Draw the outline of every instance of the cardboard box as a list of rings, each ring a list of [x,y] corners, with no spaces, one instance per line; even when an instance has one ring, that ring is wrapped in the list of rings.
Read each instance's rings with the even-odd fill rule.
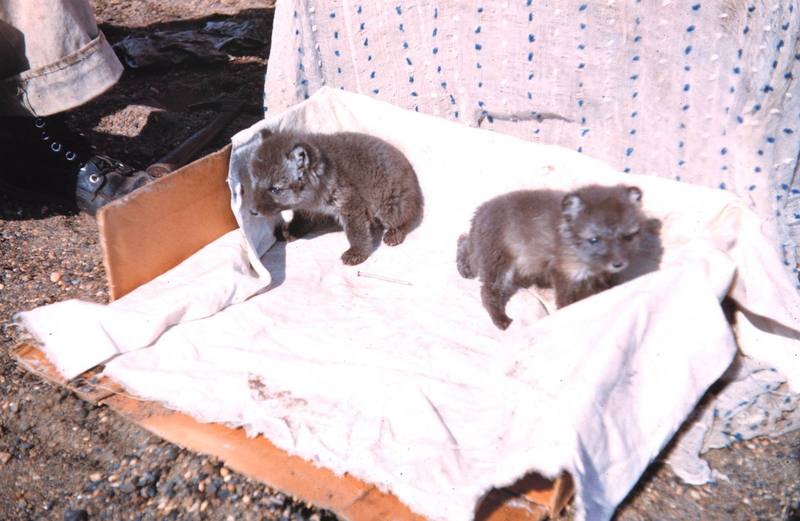
[[[341,476],[280,450],[263,437],[247,438],[243,429],[234,429],[218,424],[199,422],[185,414],[168,410],[156,403],[137,400],[125,395],[120,387],[106,378],[97,376],[98,370],[89,371],[80,377],[66,382],[35,346],[22,345],[15,347],[14,354],[21,366],[45,379],[72,390],[85,400],[104,405],[162,438],[185,448],[218,457],[230,468],[307,502],[332,511],[342,518],[352,520],[423,520],[393,495],[381,492],[375,486],[348,475]],[[230,145],[187,166],[104,208],[97,215],[111,299],[117,299],[183,261],[203,246],[238,226],[230,209],[230,195],[226,181],[230,154]],[[489,493],[477,511],[476,520],[538,521],[557,514],[571,498],[573,491],[572,479],[566,474],[553,482],[531,473],[514,485]]]

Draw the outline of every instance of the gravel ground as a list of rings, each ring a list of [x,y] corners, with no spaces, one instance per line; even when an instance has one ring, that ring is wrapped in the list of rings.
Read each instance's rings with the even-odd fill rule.
[[[86,215],[73,215],[61,208],[17,201],[0,194],[0,340],[5,349],[0,350],[0,519],[117,520],[129,519],[218,520],[330,520],[336,517],[231,471],[215,458],[192,453],[158,439],[101,406],[94,406],[17,368],[6,350],[18,342],[22,334],[8,321],[16,311],[71,298],[108,302],[95,221]],[[111,92],[67,115],[71,125],[82,130],[104,152],[141,167],[150,164],[211,119],[213,112],[192,110],[189,105],[210,98],[245,100],[245,110],[205,152],[221,148],[232,134],[258,120],[272,14],[272,2],[252,0],[94,0],[99,24],[113,43],[128,35],[177,28],[200,28],[207,19],[248,21],[261,24],[266,44],[232,57],[226,64],[210,66],[197,64],[168,71],[129,71]],[[708,460],[730,480],[701,487],[687,487],[664,465],[655,462],[617,514],[617,520],[800,520],[800,432],[773,439],[758,439],[709,453]],[[557,519],[570,520],[574,517],[570,507]]]

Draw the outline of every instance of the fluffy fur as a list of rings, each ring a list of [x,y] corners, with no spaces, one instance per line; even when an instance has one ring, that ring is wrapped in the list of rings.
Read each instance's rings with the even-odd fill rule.
[[[483,204],[476,210],[470,231],[459,238],[457,248],[457,269],[464,278],[479,277],[482,283],[481,294],[483,304],[495,325],[505,330],[512,322],[504,310],[507,302],[518,288],[531,286],[554,287],[559,308],[587,297],[611,286],[614,275],[622,272],[641,251],[642,237],[647,221],[641,210],[642,192],[636,187],[620,185],[609,187],[590,185],[569,193],[549,190],[518,191],[502,195]]]
[[[264,131],[263,141],[251,162],[249,183],[243,182],[244,204],[254,213],[267,215],[286,210],[294,210],[294,218],[283,231],[287,240],[300,237],[333,221],[343,228],[351,247],[340,256],[344,264],[355,265],[366,260],[382,237],[384,243],[390,246],[398,245],[421,222],[423,214],[423,196],[414,170],[403,154],[390,144],[376,137],[357,133],[313,134],[271,133]]]

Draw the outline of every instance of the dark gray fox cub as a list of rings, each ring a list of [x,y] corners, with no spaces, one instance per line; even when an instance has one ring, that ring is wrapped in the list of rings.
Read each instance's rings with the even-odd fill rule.
[[[338,223],[344,230],[351,247],[340,256],[344,264],[353,265],[365,262],[382,236],[384,244],[396,246],[421,222],[423,214],[423,196],[414,170],[404,155],[390,144],[376,137],[358,133],[308,134],[262,131],[263,141],[254,155],[249,169],[251,176],[249,183],[242,182],[244,203],[255,214],[272,214],[285,210],[294,210],[293,220],[281,230],[287,240],[300,237],[322,226]]]
[[[589,185],[568,193],[549,190],[524,190],[501,195],[484,203],[476,210],[469,233],[459,236],[457,250],[457,269],[464,278],[479,277],[482,283],[481,294],[482,302],[495,325],[505,330],[512,322],[505,311],[506,304],[517,288],[534,285],[555,288],[557,307],[562,307],[606,289],[613,284],[612,277],[625,269],[641,249],[643,228],[648,222],[641,210],[642,193],[637,187],[620,185],[610,187]]]

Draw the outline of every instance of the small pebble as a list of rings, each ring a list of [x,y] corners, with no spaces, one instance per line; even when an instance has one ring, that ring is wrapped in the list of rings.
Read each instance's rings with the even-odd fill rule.
[[[10,460],[11,456],[11,454],[6,452],[0,452],[0,464],[5,464]]]
[[[52,272],[49,277],[51,281],[51,282],[56,283],[61,280],[62,276],[63,275],[59,272]]]

